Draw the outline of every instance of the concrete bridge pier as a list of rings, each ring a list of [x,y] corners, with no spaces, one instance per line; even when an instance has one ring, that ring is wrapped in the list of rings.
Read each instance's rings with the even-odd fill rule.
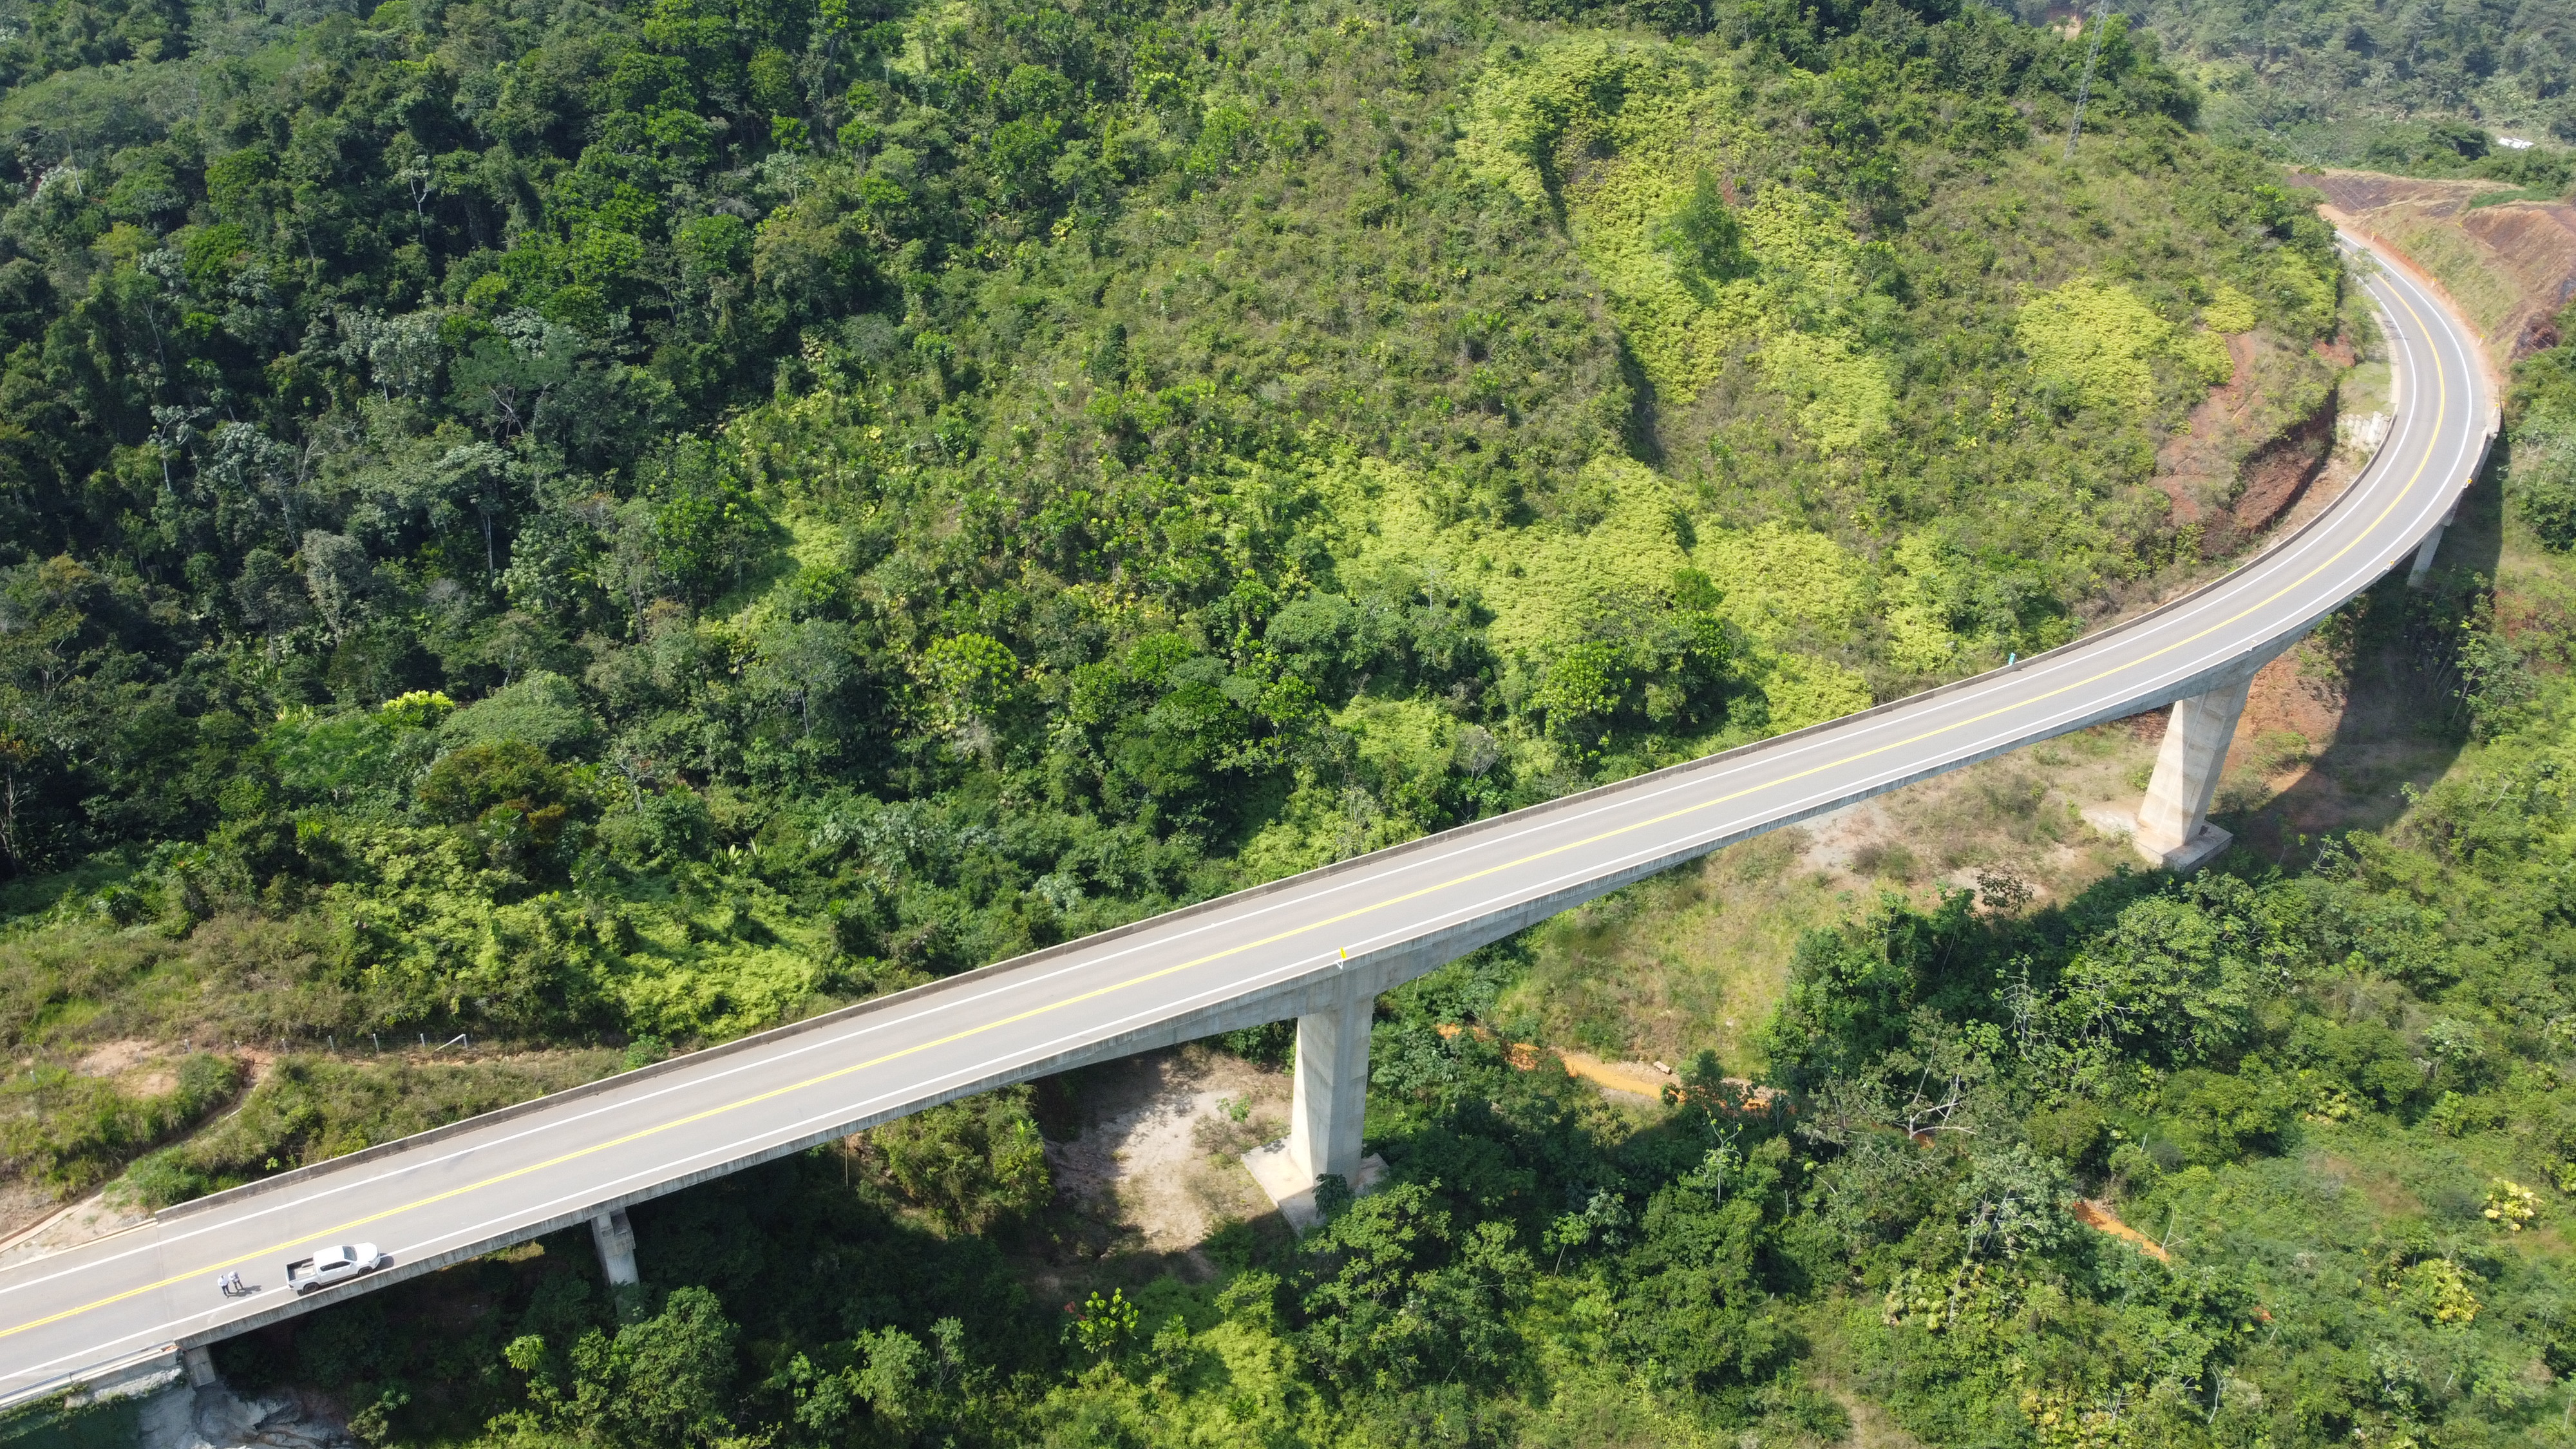
[[[2232,840],[2231,833],[2207,821],[2232,738],[2248,697],[2254,671],[2250,668],[2232,682],[2174,703],[2156,766],[2139,813],[2134,844],[2150,864],[2181,874],[2190,872],[2225,850]]]
[[[635,1285],[640,1279],[635,1257],[636,1239],[626,1211],[621,1208],[597,1214],[589,1221],[606,1280],[612,1288]]]
[[[2410,588],[2421,588],[2429,574],[2446,530],[2456,519],[2459,504],[2455,501],[2450,509],[2420,543],[2409,572],[2407,582]]]
[[[1383,1160],[1362,1153],[1374,1000],[1381,990],[1420,973],[1419,962],[1390,966],[1384,961],[1362,961],[1301,993],[1288,1135],[1244,1154],[1242,1162],[1294,1231],[1303,1234],[1321,1219],[1316,1189],[1322,1176],[1333,1175],[1354,1193],[1366,1192],[1384,1174]]]
[[[1300,1177],[1309,1184],[1324,1174],[1340,1175],[1347,1184],[1358,1187],[1368,1074],[1368,1059],[1375,993],[1361,978],[1375,973],[1352,972],[1335,984],[1341,988],[1317,1010],[1299,1016],[1288,1157]]]
[[[1387,1166],[1380,1157],[1364,1154],[1363,1138],[1374,1005],[1380,994],[1599,895],[1705,853],[1706,847],[1691,847],[1661,858],[1637,861],[1611,875],[1574,885],[1499,912],[1459,920],[1411,940],[1339,953],[1339,965],[1328,974],[1238,1002],[1229,1012],[1203,1017],[1186,1028],[1183,1040],[1296,1014],[1298,1025],[1290,1126],[1287,1136],[1243,1154],[1242,1162],[1292,1228],[1302,1234],[1321,1219],[1314,1191],[1321,1176],[1336,1176],[1355,1194],[1364,1194],[1383,1177]]]

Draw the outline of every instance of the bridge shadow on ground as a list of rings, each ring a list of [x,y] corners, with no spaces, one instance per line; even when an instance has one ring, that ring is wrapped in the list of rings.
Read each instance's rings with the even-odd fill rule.
[[[2483,584],[2496,578],[2503,548],[2502,489],[2497,482],[2501,456],[2465,494],[2424,589],[2407,588],[2404,564],[2330,620],[2276,668],[2289,677],[2258,683],[2258,698],[2248,710],[2253,739],[2242,730],[2213,817],[2246,848],[2292,870],[2303,864],[2323,837],[2351,830],[2383,830],[2405,813],[2407,787],[2426,788],[2448,771],[2469,739],[2457,665],[2461,631]],[[2332,718],[2329,732],[2318,740],[2299,733],[2289,719],[2303,712]],[[2260,696],[2268,685],[2276,694],[2301,693],[2268,713]]]

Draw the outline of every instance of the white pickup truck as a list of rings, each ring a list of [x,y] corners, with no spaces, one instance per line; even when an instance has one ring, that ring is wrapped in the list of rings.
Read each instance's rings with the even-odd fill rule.
[[[391,1255],[380,1252],[372,1242],[324,1248],[307,1258],[291,1262],[285,1267],[288,1283],[299,1296],[391,1265]]]

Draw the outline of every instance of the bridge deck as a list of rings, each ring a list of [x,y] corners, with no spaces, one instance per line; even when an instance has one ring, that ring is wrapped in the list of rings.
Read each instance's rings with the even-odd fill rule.
[[[1356,971],[1375,989],[1674,862],[1923,777],[2196,692],[2292,639],[2413,552],[2472,475],[2492,431],[2494,408],[2467,329],[2396,267],[2369,280],[2384,309],[2404,396],[2380,457],[2342,498],[2294,535],[2201,592],[2007,670],[1705,760],[1477,824],[169,1211],[139,1229],[0,1272],[0,1403],[27,1398],[140,1355],[210,1341],[965,1094],[1227,1027],[1294,1015]],[[366,1239],[393,1253],[393,1269],[299,1301],[284,1291],[279,1266],[319,1242]],[[233,1268],[266,1290],[243,1300],[218,1295],[214,1275]]]

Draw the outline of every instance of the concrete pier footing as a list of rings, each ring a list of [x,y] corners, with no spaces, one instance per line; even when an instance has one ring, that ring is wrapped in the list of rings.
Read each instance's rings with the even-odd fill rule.
[[[1284,1138],[1247,1151],[1240,1160],[1293,1231],[1301,1236],[1321,1221],[1321,1206],[1317,1199],[1318,1175],[1303,1173],[1294,1163],[1290,1139]],[[1361,1157],[1356,1173],[1343,1179],[1354,1195],[1365,1195],[1383,1179],[1387,1167],[1382,1157],[1374,1154]]]

